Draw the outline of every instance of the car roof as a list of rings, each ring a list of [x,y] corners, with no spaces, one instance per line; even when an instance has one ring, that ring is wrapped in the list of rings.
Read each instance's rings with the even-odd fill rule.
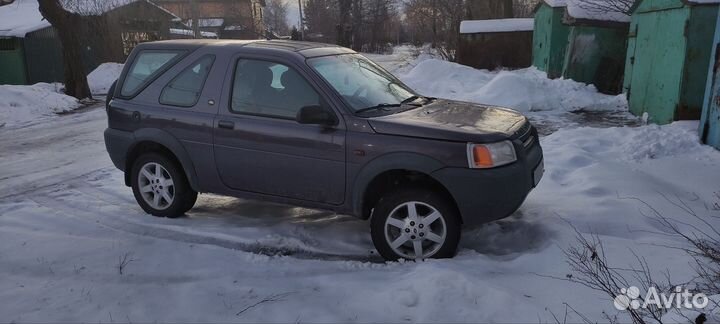
[[[307,58],[322,56],[344,54],[352,54],[357,52],[350,49],[330,44],[301,41],[283,40],[250,40],[196,39],[182,39],[178,40],[169,40],[143,43],[137,46],[141,49],[170,49],[183,48],[194,49],[202,47],[211,47],[220,51],[226,50],[235,52],[241,49],[256,49],[271,52],[274,54],[285,53],[296,53]]]

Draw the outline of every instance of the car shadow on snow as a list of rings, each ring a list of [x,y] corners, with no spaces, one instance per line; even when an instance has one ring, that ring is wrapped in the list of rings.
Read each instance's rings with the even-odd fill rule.
[[[282,255],[329,260],[340,260],[374,262],[384,262],[372,249],[368,222],[357,218],[328,212],[271,203],[210,195],[202,198],[189,215],[188,219],[215,222],[219,221],[225,226],[240,228],[253,227],[270,235],[282,236],[286,240],[295,240],[304,244],[288,246],[271,241],[257,242],[247,251],[263,254]],[[473,250],[480,254],[503,259],[511,259],[526,253],[531,253],[542,249],[550,243],[551,233],[543,224],[530,221],[522,211],[518,211],[508,218],[464,230],[459,248]],[[368,253],[350,253],[345,249],[325,248],[339,245],[350,246],[355,252],[366,251]],[[319,247],[322,253],[314,249],[308,250],[306,245]]]
[[[506,259],[513,259],[525,253],[531,253],[539,251],[543,249],[550,244],[552,233],[546,226],[541,223],[529,220],[525,214],[520,210],[507,218],[472,228],[470,228],[463,232],[460,244],[460,249],[469,249],[484,255]]]
[[[598,128],[621,127],[637,127],[642,125],[642,120],[639,118],[630,114],[626,111],[603,111],[581,110],[583,109],[560,114],[552,113],[546,115],[541,112],[528,113],[528,117],[538,130],[539,135],[544,136],[550,135],[562,128],[575,127],[594,127]]]
[[[203,195],[190,213],[193,218],[220,218],[229,223],[233,223],[239,225],[247,225],[248,222],[255,223],[277,224],[289,222],[293,223],[316,224],[328,222],[363,222],[350,216],[340,216],[331,212],[273,203],[212,195]]]

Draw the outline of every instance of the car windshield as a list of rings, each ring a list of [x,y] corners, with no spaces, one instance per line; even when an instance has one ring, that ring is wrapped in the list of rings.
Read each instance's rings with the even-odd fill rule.
[[[314,58],[308,60],[309,65],[323,77],[345,100],[356,113],[374,109],[388,109],[392,107],[401,107],[420,98],[414,92],[385,70],[361,55],[357,54],[349,54]]]

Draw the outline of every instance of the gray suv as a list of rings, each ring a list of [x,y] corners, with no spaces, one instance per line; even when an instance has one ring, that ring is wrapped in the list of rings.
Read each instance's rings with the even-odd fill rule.
[[[194,206],[199,191],[321,209],[370,220],[371,235],[378,252],[388,260],[452,257],[456,252],[462,225],[481,224],[506,217],[516,211],[543,175],[543,156],[536,130],[522,114],[508,109],[420,96],[374,62],[347,48],[306,42],[272,41],[177,40],[139,44],[130,55],[122,73],[108,96],[107,111],[109,124],[105,134],[106,148],[115,166],[125,172],[125,184],[131,186],[138,204],[150,215],[178,218]]]

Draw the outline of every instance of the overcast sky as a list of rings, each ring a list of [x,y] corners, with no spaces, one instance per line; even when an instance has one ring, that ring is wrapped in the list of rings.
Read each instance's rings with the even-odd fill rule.
[[[284,0],[285,2],[289,4],[288,7],[288,22],[289,26],[298,26],[299,28],[299,17],[298,0]]]

